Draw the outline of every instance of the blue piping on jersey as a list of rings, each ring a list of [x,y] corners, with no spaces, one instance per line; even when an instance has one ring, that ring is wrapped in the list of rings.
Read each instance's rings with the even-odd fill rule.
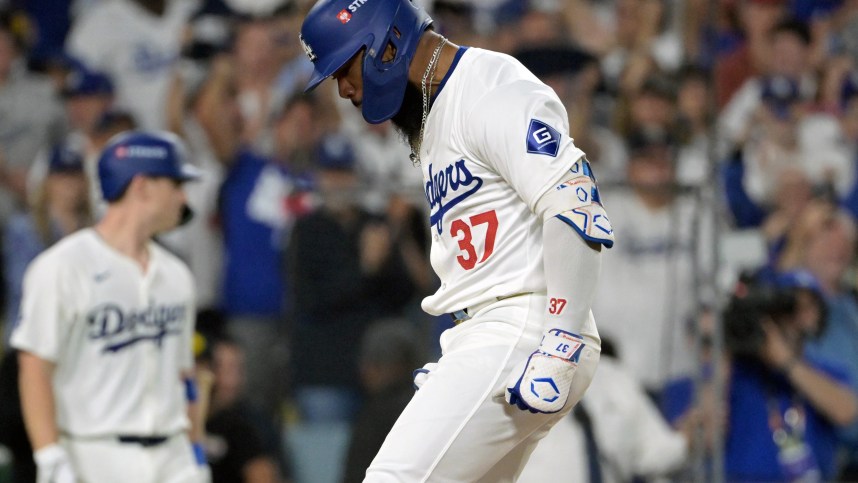
[[[585,231],[578,227],[573,221],[568,218],[559,214],[554,216],[570,226],[586,241],[601,244],[609,249],[613,247],[614,241],[608,238],[599,238],[587,235]],[[584,228],[586,229],[586,225]]]
[[[437,90],[431,99],[433,103],[444,87],[447,81],[457,66],[458,63],[464,53],[470,47],[461,46],[457,51],[453,60],[450,67],[442,80]]]

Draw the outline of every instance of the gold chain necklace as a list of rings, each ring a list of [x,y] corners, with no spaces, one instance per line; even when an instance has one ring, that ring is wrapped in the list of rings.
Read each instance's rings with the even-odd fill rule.
[[[430,107],[431,96],[430,95],[430,89],[435,77],[435,73],[439,62],[440,54],[447,41],[442,35],[438,45],[435,49],[421,81],[422,95],[422,119],[418,139],[416,145],[412,144],[412,151],[410,158],[414,166],[420,166],[420,161],[419,151],[422,145],[425,127]]]

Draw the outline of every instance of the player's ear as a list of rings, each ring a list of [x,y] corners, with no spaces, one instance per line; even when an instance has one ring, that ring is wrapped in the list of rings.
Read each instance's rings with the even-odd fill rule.
[[[147,178],[140,174],[133,176],[133,177],[126,190],[125,196],[132,196],[136,198],[142,197],[144,198],[148,197],[149,185]]]

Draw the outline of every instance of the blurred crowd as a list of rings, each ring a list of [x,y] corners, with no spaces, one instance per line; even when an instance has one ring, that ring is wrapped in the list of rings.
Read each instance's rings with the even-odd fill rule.
[[[729,481],[858,481],[858,279],[855,268],[858,197],[858,0],[436,0],[426,3],[438,30],[457,44],[500,51],[515,57],[555,90],[567,108],[572,136],[591,162],[616,233],[617,245],[605,253],[593,309],[605,347],[602,365],[583,403],[541,444],[521,481],[553,480],[551,462],[572,461],[583,472],[571,481],[699,480],[700,474],[724,474]],[[391,124],[368,125],[330,86],[307,96],[302,89],[313,68],[296,37],[311,0],[0,0],[0,210],[4,360],[0,398],[11,398],[8,337],[17,317],[24,268],[36,255],[63,236],[92,223],[103,211],[95,165],[99,151],[114,134],[131,129],[170,130],[185,139],[189,160],[205,173],[202,181],[185,185],[195,219],[159,240],[186,261],[196,277],[200,365],[215,376],[206,447],[215,482],[357,482],[411,393],[411,370],[438,357],[437,337],[452,321],[422,313],[419,302],[438,285],[429,264],[428,219],[421,171],[409,161],[409,150]],[[0,439],[21,475],[30,455],[12,436],[13,405],[0,403]]]

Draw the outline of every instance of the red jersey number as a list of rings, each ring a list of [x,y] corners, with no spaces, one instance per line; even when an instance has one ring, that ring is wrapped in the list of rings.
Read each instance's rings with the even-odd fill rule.
[[[457,256],[458,263],[466,270],[471,270],[479,263],[486,261],[493,252],[498,228],[498,222],[495,210],[485,212],[469,217],[467,223],[462,219],[453,220],[451,227],[451,235],[456,238],[462,254]],[[473,238],[472,229],[481,225],[486,225],[484,249],[482,256],[478,256],[476,248],[473,243]]]
[[[548,308],[549,314],[556,315],[560,315],[563,311],[567,303],[566,299],[560,298],[550,298],[549,302],[549,306]]]

